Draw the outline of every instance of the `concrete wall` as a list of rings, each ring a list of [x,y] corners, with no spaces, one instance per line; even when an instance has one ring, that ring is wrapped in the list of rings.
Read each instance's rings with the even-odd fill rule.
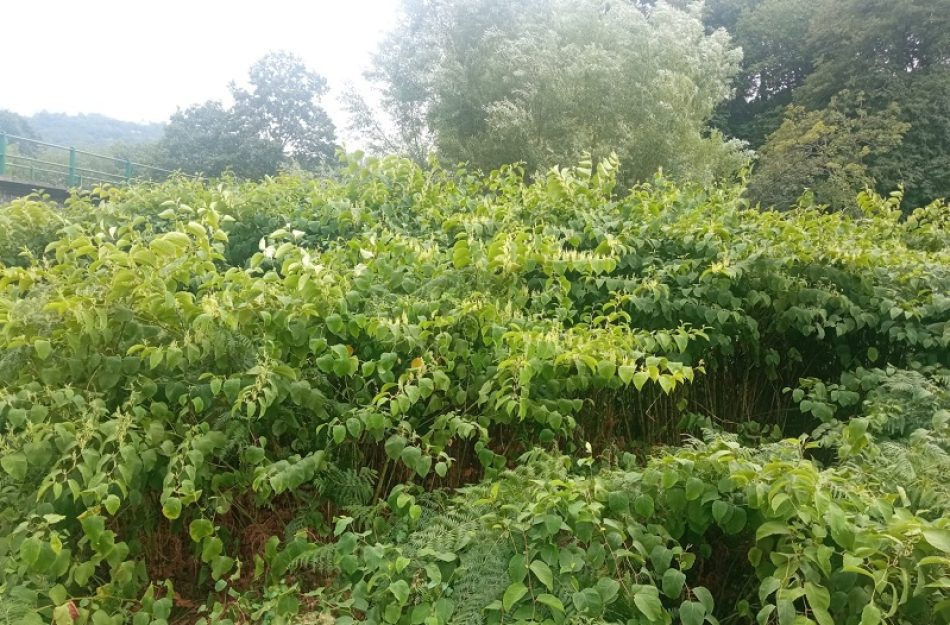
[[[6,203],[15,198],[25,196],[37,190],[35,184],[17,182],[5,179],[0,179],[0,203]],[[52,188],[50,189],[41,189],[45,192],[56,202],[63,202],[69,195],[65,189]]]

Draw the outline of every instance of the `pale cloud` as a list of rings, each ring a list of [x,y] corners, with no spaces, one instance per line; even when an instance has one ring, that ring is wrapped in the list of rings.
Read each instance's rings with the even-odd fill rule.
[[[0,63],[0,106],[28,115],[43,110],[72,113],[98,113],[130,121],[163,121],[178,108],[210,99],[227,99],[227,83],[243,80],[250,65],[270,50],[286,49],[302,57],[310,67],[327,77],[332,94],[324,103],[339,127],[346,121],[336,98],[348,80],[361,85],[361,76],[384,33],[393,27],[398,11],[398,0],[379,0],[228,2],[217,0],[64,0],[0,0],[0,29],[5,57]]]

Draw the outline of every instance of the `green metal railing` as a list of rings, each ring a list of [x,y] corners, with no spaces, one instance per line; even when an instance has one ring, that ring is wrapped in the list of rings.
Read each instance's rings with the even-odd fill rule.
[[[116,185],[138,180],[161,179],[175,173],[169,170],[118,158],[4,133],[0,133],[0,179],[66,189],[87,187],[106,183]]]

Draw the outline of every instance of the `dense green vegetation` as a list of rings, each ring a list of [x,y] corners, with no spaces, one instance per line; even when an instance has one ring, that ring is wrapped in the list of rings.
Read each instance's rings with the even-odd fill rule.
[[[899,197],[862,193],[847,212],[827,212],[810,204],[780,213],[749,208],[741,187],[651,182],[620,191],[617,161],[584,162],[527,180],[510,166],[485,176],[404,160],[349,157],[332,178],[281,177],[260,182],[175,180],[75,197],[63,208],[29,197],[0,210],[0,623],[376,623],[405,624],[574,623],[943,624],[950,622],[950,499],[945,477],[950,465],[950,209],[939,201],[902,217]]]
[[[329,83],[291,52],[270,53],[251,67],[247,85],[230,84],[231,103],[212,101],[177,111],[162,129],[89,116],[0,114],[0,131],[88,148],[206,176],[76,192],[61,206],[38,194],[0,206],[0,625],[338,624],[405,625],[950,625],[950,207],[942,199],[950,190],[950,0],[518,0],[404,0],[402,19],[384,41],[369,76],[379,101],[349,92],[350,131],[361,136],[371,155],[337,152],[336,128],[321,105]],[[14,141],[8,153],[44,157],[42,148]]]

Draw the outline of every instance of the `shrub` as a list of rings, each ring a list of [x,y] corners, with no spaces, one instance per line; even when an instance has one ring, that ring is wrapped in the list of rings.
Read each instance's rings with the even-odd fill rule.
[[[72,198],[50,242],[0,269],[0,593],[7,620],[146,624],[187,617],[216,623],[287,622],[303,611],[311,618],[417,623],[523,621],[695,622],[731,615],[771,622],[945,621],[945,496],[927,494],[928,468],[945,466],[946,430],[936,413],[946,409],[950,275],[946,250],[926,243],[944,236],[936,204],[903,221],[892,200],[863,194],[853,216],[806,207],[780,214],[746,209],[740,188],[677,187],[661,179],[615,196],[615,162],[583,163],[527,185],[512,167],[479,178],[464,171],[422,170],[406,160],[349,160],[335,179],[276,178],[259,183],[174,181]],[[718,431],[720,440],[657,452],[699,426]],[[816,430],[813,443],[767,442]],[[866,617],[853,614],[857,604],[872,606]],[[31,200],[14,206],[54,210]]]

